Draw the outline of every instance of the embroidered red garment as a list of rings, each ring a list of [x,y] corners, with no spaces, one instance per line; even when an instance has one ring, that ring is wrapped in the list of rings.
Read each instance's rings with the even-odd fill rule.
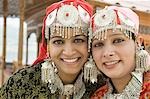
[[[140,98],[138,99],[150,99],[150,71],[146,72],[144,74],[143,86],[142,84],[142,90],[140,94]],[[97,90],[96,90],[92,96],[91,95],[91,99],[103,99],[104,94],[105,95],[108,90],[108,85],[107,84],[101,87]]]
[[[144,74],[144,82],[141,93],[140,94],[140,99],[146,99],[150,99],[150,71],[145,73]],[[145,98],[145,97],[146,97],[147,98]]]
[[[92,96],[91,99],[102,99],[102,98],[104,95],[108,90],[108,85],[107,84],[101,87],[97,90],[95,92]]]

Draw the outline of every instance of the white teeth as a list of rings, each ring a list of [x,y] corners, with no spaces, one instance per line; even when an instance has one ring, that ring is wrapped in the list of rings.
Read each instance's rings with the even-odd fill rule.
[[[105,62],[106,65],[112,65],[118,63],[118,61],[113,61],[109,62]]]
[[[63,59],[64,61],[69,63],[74,62],[78,60],[78,58],[73,58],[75,59]]]

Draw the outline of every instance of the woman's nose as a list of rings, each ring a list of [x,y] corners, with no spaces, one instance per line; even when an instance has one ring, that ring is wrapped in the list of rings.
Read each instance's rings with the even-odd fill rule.
[[[71,56],[75,54],[76,50],[75,52],[75,48],[73,44],[69,43],[65,44],[65,45],[63,49],[63,54],[67,56]]]
[[[115,52],[113,47],[111,46],[107,47],[104,49],[104,51],[103,56],[106,57],[111,57],[115,55]]]

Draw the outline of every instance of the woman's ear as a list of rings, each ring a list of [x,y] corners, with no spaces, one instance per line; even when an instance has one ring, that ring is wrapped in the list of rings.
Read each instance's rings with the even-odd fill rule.
[[[144,42],[144,40],[142,36],[138,36],[136,40],[139,46],[142,46]]]

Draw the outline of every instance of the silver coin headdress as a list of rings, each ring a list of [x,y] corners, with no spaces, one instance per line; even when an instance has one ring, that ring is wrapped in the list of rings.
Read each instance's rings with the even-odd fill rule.
[[[80,35],[82,34],[87,35],[89,24],[91,14],[85,9],[83,8],[86,8],[81,5],[77,3],[79,2],[72,2],[67,3],[64,1],[65,2],[61,2],[59,6],[49,13],[48,13],[45,23],[45,38],[47,38],[53,35],[62,36],[62,38],[69,38],[76,35]],[[71,0],[74,1],[76,0]],[[82,1],[78,1],[80,2]]]
[[[130,38],[131,38],[131,33],[134,33],[136,37],[137,33],[138,35],[139,22],[139,18],[136,13],[134,13],[131,9],[122,7],[112,6],[108,6],[110,7],[107,7],[101,10],[97,11],[97,12],[92,18],[91,26],[92,26],[93,37],[98,38],[96,39],[102,40],[106,39],[107,35],[107,33],[108,29],[112,29],[113,31],[117,29],[121,30],[124,34]]]

